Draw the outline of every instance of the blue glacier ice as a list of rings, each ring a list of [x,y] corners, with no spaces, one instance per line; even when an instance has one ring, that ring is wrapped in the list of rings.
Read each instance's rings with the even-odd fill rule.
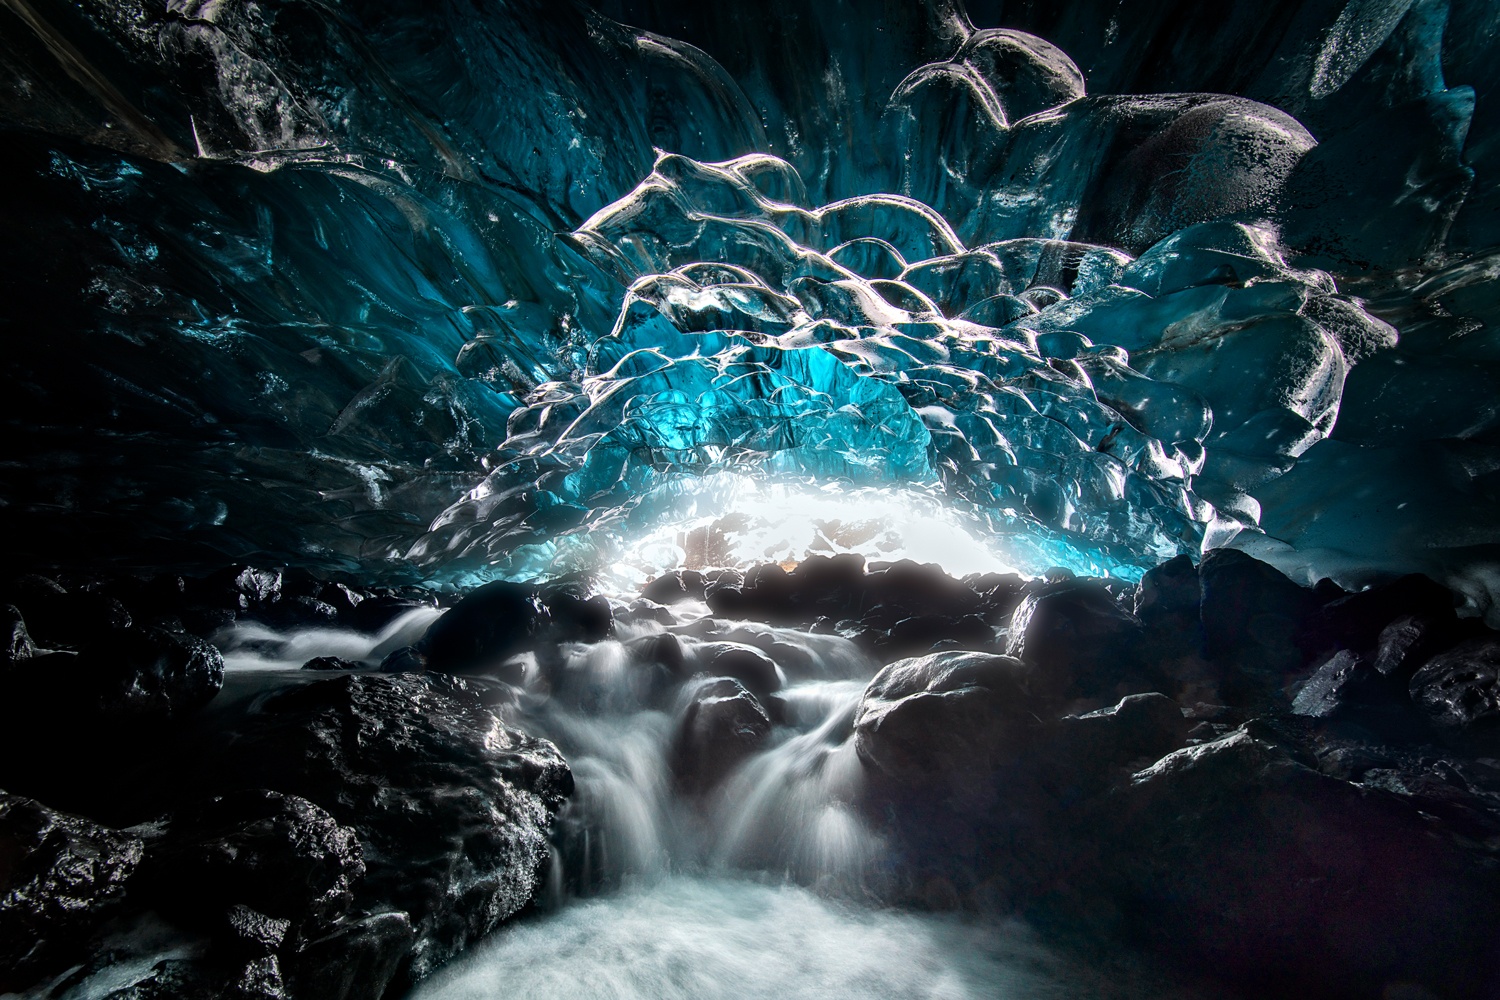
[[[1500,589],[1495,509],[1500,132],[1495,8],[1479,0],[1243,5],[1212,11],[1172,0],[1068,3],[782,1],[714,7],[664,0],[468,3],[19,0],[0,7],[0,110],[13,177],[4,190],[5,468],[0,511],[18,561],[165,567],[233,557],[432,582],[663,568],[711,536],[717,559],[798,558],[770,530],[802,507],[813,549],[904,555],[912,533],[859,517],[889,501],[1020,570],[1059,565],[1128,577],[1175,553],[1234,543],[1301,575],[1357,582],[1415,569],[1447,580],[1485,612]]]

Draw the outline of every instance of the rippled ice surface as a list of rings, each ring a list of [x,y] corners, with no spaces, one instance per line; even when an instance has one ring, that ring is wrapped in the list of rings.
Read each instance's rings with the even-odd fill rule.
[[[411,1000],[487,1000],[494,997],[683,1000],[833,1000],[837,998],[888,998],[904,1000],[1032,1000],[1072,997],[1204,1000],[1217,995],[1163,983],[1158,973],[1111,959],[1083,966],[1077,958],[1048,949],[1024,924],[970,921],[950,916],[867,909],[821,897],[804,888],[719,876],[707,878],[678,875],[591,900],[572,902],[558,912],[505,928],[427,980],[411,996]]]

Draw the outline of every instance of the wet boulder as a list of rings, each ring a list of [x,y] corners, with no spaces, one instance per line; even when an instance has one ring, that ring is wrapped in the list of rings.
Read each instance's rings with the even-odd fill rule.
[[[500,662],[534,642],[550,624],[550,615],[532,586],[497,580],[478,588],[468,594],[432,624],[416,646],[425,656],[427,669],[448,673],[472,671]]]
[[[703,601],[705,597],[705,581],[702,574],[693,570],[677,570],[657,578],[646,585],[640,596],[661,605],[670,605],[687,601]]]
[[[1412,712],[1405,684],[1398,678],[1382,674],[1368,657],[1346,649],[1335,654],[1318,667],[1302,684],[1295,696],[1291,708],[1292,714],[1319,719],[1353,721],[1391,736],[1414,735],[1415,716]]]
[[[1453,734],[1493,741],[1500,732],[1500,635],[1491,633],[1464,641],[1432,659],[1414,673],[1408,685],[1412,700],[1436,725]]]
[[[1482,859],[1443,835],[1413,807],[1394,796],[1311,771],[1264,728],[1252,724],[1213,741],[1177,750],[1118,786],[1100,808],[1099,886],[1109,892],[1122,929],[1130,936],[1190,966],[1224,977],[1257,996],[1379,996],[1393,984],[1419,985],[1435,996],[1492,996],[1498,944],[1491,929],[1500,913],[1500,887]]]
[[[1014,764],[1031,743],[1039,723],[1034,711],[1039,701],[1028,691],[1033,670],[1016,658],[985,653],[949,651],[898,661],[883,668],[867,686],[854,720],[855,749],[863,763],[894,783],[908,787],[938,786],[976,791],[988,784],[996,769]]]
[[[341,671],[362,669],[360,664],[341,657],[331,655],[314,657],[304,662],[301,669],[313,671]]]
[[[204,781],[250,789],[263,788],[306,799],[354,832],[364,850],[365,876],[354,887],[354,907],[367,913],[404,913],[412,933],[408,938],[382,923],[370,927],[371,940],[349,929],[340,946],[369,955],[370,966],[395,969],[398,982],[413,982],[524,907],[536,893],[548,855],[548,832],[573,783],[568,766],[552,744],[505,727],[463,680],[432,672],[399,674],[349,674],[290,689],[268,698],[229,739]]]
[[[1143,656],[1144,631],[1138,619],[1121,607],[1107,589],[1092,580],[1071,580],[1045,586],[1023,598],[1012,618],[1006,652],[1033,667],[1032,692],[1057,699],[1085,698],[1112,701],[1125,694],[1149,691],[1159,686],[1145,676]]]
[[[337,822],[327,811],[305,799],[263,789],[249,789],[185,806],[145,830],[148,842],[141,886],[163,910],[200,917],[242,905],[270,920],[282,920],[301,935],[326,928],[351,906],[353,889],[365,872],[362,848],[353,830]]]
[[[86,954],[91,936],[101,923],[119,911],[142,858],[142,840],[129,832],[109,829],[84,818],[55,811],[34,800],[0,792],[0,991],[20,990],[47,973],[58,971]]]
[[[714,676],[729,677],[741,682],[749,691],[758,696],[765,696],[785,687],[786,679],[781,669],[769,655],[753,646],[741,642],[720,641],[698,643],[690,649],[699,669]]]
[[[696,683],[680,716],[669,747],[669,766],[678,787],[689,795],[700,795],[717,786],[727,775],[764,746],[771,733],[771,721],[763,705],[739,680],[731,677],[714,677]]]
[[[187,633],[149,626],[111,630],[81,651],[66,680],[57,677],[57,682],[72,688],[70,698],[81,698],[93,713],[108,720],[167,720],[193,713],[211,701],[223,685],[224,667],[221,653],[205,640]]]

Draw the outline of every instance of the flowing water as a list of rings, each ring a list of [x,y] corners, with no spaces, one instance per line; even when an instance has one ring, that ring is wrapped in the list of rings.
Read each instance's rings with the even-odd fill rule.
[[[899,998],[1206,997],[1131,956],[1089,954],[1048,942],[1018,920],[902,910],[875,901],[881,878],[893,863],[887,842],[854,807],[865,775],[849,738],[859,697],[877,666],[841,638],[706,619],[674,627],[692,664],[699,641],[733,637],[778,647],[794,681],[773,697],[778,721],[767,744],[705,796],[686,796],[676,789],[670,765],[670,745],[687,703],[683,693],[652,694],[622,641],[563,647],[549,670],[528,656],[521,662],[522,694],[506,720],[557,742],[573,768],[577,790],[560,817],[550,876],[534,912],[505,926],[416,988],[410,1000],[474,1000],[503,997],[633,1000],[684,998]],[[369,662],[427,627],[435,612],[414,612],[376,636],[329,632],[276,633],[255,625],[222,636],[231,678],[254,684],[252,670],[287,667],[298,657],[332,653]],[[656,626],[623,627],[625,642]]]

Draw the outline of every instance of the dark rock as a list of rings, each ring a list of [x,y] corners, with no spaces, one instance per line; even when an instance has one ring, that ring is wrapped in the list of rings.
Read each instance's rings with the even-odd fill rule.
[[[944,652],[890,663],[875,676],[866,689],[854,721],[855,748],[861,760],[901,785],[933,785],[976,790],[985,786],[996,768],[1014,763],[1031,742],[1038,722],[1033,710],[1038,701],[1028,692],[1032,669],[1013,657],[973,652]]]
[[[643,589],[641,597],[663,605],[670,605],[686,601],[705,601],[705,581],[702,574],[692,570],[676,570],[652,581]]]
[[[37,801],[0,792],[0,992],[22,989],[44,974],[59,971],[86,954],[91,933],[122,906],[127,888],[142,858],[142,841],[131,833],[109,829],[86,819],[51,810]]]
[[[1257,696],[1280,690],[1290,676],[1300,672],[1304,659],[1296,640],[1313,605],[1312,594],[1272,567],[1236,549],[1214,549],[1204,554],[1199,569],[1201,596],[1200,612],[1204,641],[1204,653],[1209,659],[1237,667],[1243,690],[1230,690],[1233,696]]]
[[[678,787],[689,795],[699,795],[717,786],[730,772],[763,747],[771,732],[771,721],[764,707],[740,681],[730,677],[716,677],[699,682],[694,688],[677,724],[669,749],[669,765]]]
[[[715,676],[734,678],[756,695],[763,696],[781,689],[787,683],[783,672],[767,654],[752,646],[737,642],[704,642],[693,647],[692,651],[700,669]]]
[[[496,580],[474,590],[432,624],[417,646],[426,658],[427,669],[450,673],[476,670],[502,661],[535,641],[549,623],[549,615],[532,586]]]
[[[989,573],[966,576],[962,581],[967,588],[975,593],[979,601],[979,612],[987,623],[998,625],[1008,623],[1024,593],[1026,581],[1017,574],[1007,574]]]
[[[793,599],[798,609],[798,617],[803,621],[811,621],[819,617],[841,618],[856,613],[864,600],[866,567],[864,557],[855,554],[846,553],[831,556],[809,555],[790,572],[790,580],[793,590]]]
[[[464,682],[446,675],[426,674],[351,674],[291,689],[266,699],[211,766],[217,780],[301,796],[327,810],[341,824],[354,830],[364,848],[366,876],[355,888],[355,906],[370,912],[402,911],[409,914],[414,943],[396,959],[402,983],[416,980],[528,904],[536,890],[548,856],[548,831],[573,782],[569,768],[551,744],[503,727]],[[398,938],[384,924],[369,948]],[[390,955],[373,955],[368,964],[383,969]]]
[[[1143,676],[1142,651],[1144,632],[1139,621],[1115,601],[1114,597],[1094,580],[1071,580],[1045,586],[1023,598],[1012,618],[1006,652],[1036,668],[1031,683],[1033,693],[1059,699],[1085,697],[1112,701],[1125,694],[1152,690],[1157,685]]]
[[[13,605],[0,606],[0,670],[10,668],[20,661],[28,659],[36,655],[36,649],[32,641],[20,612]]]
[[[939,644],[949,644],[950,649],[981,650],[995,643],[995,632],[979,614],[972,614],[960,617],[937,615],[922,615],[897,621],[883,640],[877,642],[877,647],[887,657],[919,655],[931,651]]]
[[[1429,661],[1412,676],[1409,685],[1411,699],[1432,721],[1445,728],[1473,735],[1493,735],[1500,726],[1500,635],[1492,634],[1464,641]]]
[[[614,634],[613,614],[607,599],[600,594],[586,599],[567,592],[559,592],[544,597],[543,601],[552,622],[554,637],[560,641],[597,642],[608,638]]]
[[[222,656],[215,647],[193,635],[149,626],[114,630],[102,636],[78,655],[73,674],[74,690],[69,699],[80,699],[101,717],[118,720],[139,719],[165,720],[194,712],[210,702],[223,685],[224,666]]]
[[[223,994],[230,1000],[285,1000],[288,995],[282,977],[279,961],[275,955],[266,955],[253,959],[242,966],[230,977]]]
[[[1393,732],[1410,716],[1410,704],[1405,685],[1398,679],[1380,673],[1368,658],[1350,650],[1342,650],[1322,664],[1303,684],[1293,700],[1292,714],[1321,719],[1358,719],[1367,724],[1378,724],[1383,732]]]
[[[221,938],[229,940],[231,950],[253,958],[271,955],[281,948],[291,929],[291,920],[267,916],[243,904],[231,905],[224,915],[225,928]]]
[[[1162,694],[1153,692],[1126,696],[1113,706],[1077,716],[1068,716],[1058,722],[1063,735],[1062,744],[1070,748],[1074,769],[1095,769],[1102,763],[1126,765],[1143,760],[1150,763],[1183,746],[1191,726],[1176,702]]]
[[[107,994],[102,1000],[220,1000],[225,994],[225,984],[205,971],[199,963],[188,960],[167,960],[156,964],[150,976],[128,987]]]
[[[1225,978],[1253,995],[1375,997],[1391,982],[1418,984],[1440,996],[1489,996],[1499,943],[1491,932],[1500,909],[1495,878],[1477,857],[1435,833],[1417,810],[1389,795],[1325,776],[1304,766],[1262,731],[1243,727],[1226,737],[1174,752],[1120,786],[1100,810],[1100,885],[1108,889],[1126,933],[1190,966]]]
[[[1385,627],[1401,616],[1415,616],[1435,622],[1456,619],[1453,595],[1447,588],[1420,574],[1412,574],[1367,590],[1340,597],[1311,612],[1304,623],[1298,638],[1299,643],[1308,654],[1315,654],[1347,649],[1363,653],[1374,650]]]
[[[633,639],[625,643],[626,649],[637,662],[662,665],[672,674],[679,677],[687,676],[687,666],[685,653],[680,639],[672,633],[659,633]]]
[[[961,581],[955,579],[934,564],[919,564],[910,560],[901,560],[867,573],[865,579],[866,601],[871,606],[883,604],[904,611],[896,619],[928,614],[934,614],[960,617],[981,612],[984,608],[979,595]]]
[[[286,919],[302,933],[325,928],[350,907],[353,889],[365,872],[362,847],[353,830],[338,823],[327,811],[301,797],[257,789],[236,792],[179,809],[150,832],[141,886],[164,912],[202,916],[240,903],[271,919]]]
[[[322,938],[305,943],[296,953],[286,957],[287,975],[294,997],[322,1000],[377,1000],[385,995],[418,940],[408,914],[401,912],[386,912],[356,919],[347,919]]]
[[[645,598],[639,598],[631,603],[621,616],[622,620],[629,622],[651,622],[669,626],[677,623],[677,619],[670,609],[663,605]]]
[[[1462,630],[1451,615],[1434,617],[1416,615],[1402,615],[1383,628],[1377,641],[1374,668],[1382,674],[1407,681],[1420,666],[1460,639]]]
[[[389,674],[421,672],[427,669],[425,656],[414,646],[403,646],[393,650],[384,657],[378,668],[379,673]]]
[[[1187,555],[1179,555],[1147,571],[1143,576],[1137,588],[1134,605],[1135,614],[1142,620],[1175,622],[1188,620],[1197,621],[1201,594],[1198,570]]]
[[[223,603],[240,611],[260,609],[280,600],[282,596],[283,571],[278,569],[265,569],[246,566],[236,566],[227,568],[209,576],[204,582],[204,589],[220,599]]]
[[[361,664],[336,656],[320,656],[307,660],[302,666],[302,670],[324,671],[361,670]]]
[[[35,643],[43,648],[77,650],[112,630],[129,627],[133,622],[130,613],[118,599],[99,592],[65,590],[55,581],[42,577],[22,577],[6,588],[12,594],[10,601],[24,618],[28,632]]]

